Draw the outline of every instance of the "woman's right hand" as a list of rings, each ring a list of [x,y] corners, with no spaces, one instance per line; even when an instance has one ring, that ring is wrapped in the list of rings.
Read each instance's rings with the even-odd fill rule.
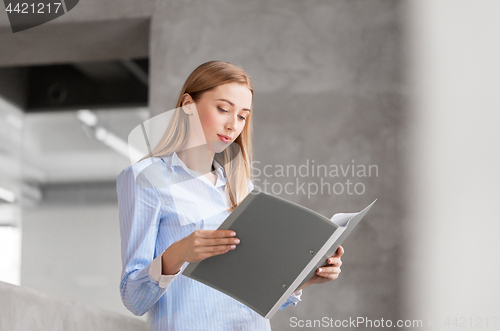
[[[177,244],[183,260],[186,262],[195,262],[200,261],[212,256],[223,254],[231,250],[235,249],[240,240],[234,237],[237,234],[231,230],[207,230],[197,229],[189,235],[178,241]]]
[[[231,250],[235,249],[240,240],[235,237],[235,232],[231,230],[207,230],[197,229],[189,235],[175,242],[163,253],[162,262],[162,274],[167,275],[176,273],[182,266],[186,262],[195,262],[200,261],[212,256],[223,254]]]

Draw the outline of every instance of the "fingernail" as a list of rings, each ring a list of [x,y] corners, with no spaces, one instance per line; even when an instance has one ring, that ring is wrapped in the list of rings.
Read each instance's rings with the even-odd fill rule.
[[[233,232],[229,235],[234,236],[237,234],[234,232]]]
[[[231,247],[233,250],[236,246],[237,245],[231,245]]]
[[[332,263],[332,261],[334,260],[330,259],[329,258],[328,263]]]
[[[319,267],[318,272],[322,272],[322,268],[320,268]]]
[[[235,241],[233,241],[237,244],[241,242],[240,241],[239,239],[235,239]]]

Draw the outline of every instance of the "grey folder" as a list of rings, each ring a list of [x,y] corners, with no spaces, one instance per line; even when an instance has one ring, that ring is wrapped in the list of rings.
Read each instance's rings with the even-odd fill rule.
[[[267,319],[273,316],[292,293],[313,276],[318,268],[326,265],[327,258],[333,255],[339,246],[368,211],[376,200],[359,213],[339,213],[329,219],[307,208],[281,198],[254,189],[226,219],[218,229],[236,231],[236,237],[242,241],[235,248],[222,255],[217,255],[198,262],[189,263],[183,272],[184,275],[220,291],[243,303]]]

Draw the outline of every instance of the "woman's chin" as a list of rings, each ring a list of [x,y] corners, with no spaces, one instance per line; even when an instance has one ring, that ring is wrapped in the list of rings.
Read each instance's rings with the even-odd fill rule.
[[[211,141],[209,145],[210,150],[214,152],[215,153],[220,153],[224,151],[227,147],[231,145],[231,142],[227,143],[223,142],[219,140],[220,141]]]

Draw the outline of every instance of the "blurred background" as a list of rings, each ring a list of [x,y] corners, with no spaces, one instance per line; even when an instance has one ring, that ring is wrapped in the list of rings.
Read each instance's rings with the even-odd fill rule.
[[[85,329],[84,320],[91,315],[107,329],[146,329],[147,316],[135,316],[124,307],[119,292],[121,265],[116,178],[130,163],[126,145],[129,132],[145,120],[174,108],[178,94],[189,73],[206,60],[222,60],[241,66],[251,77],[254,89],[254,156],[257,168],[307,164],[377,166],[377,175],[322,178],[332,183],[349,179],[366,187],[362,193],[276,194],[330,217],[337,212],[357,212],[377,198],[378,202],[345,243],[341,276],[335,281],[306,288],[298,305],[279,312],[271,321],[273,330],[290,330],[294,320],[357,319],[403,321],[407,329],[464,328],[482,330],[500,328],[500,270],[498,266],[500,222],[497,211],[500,200],[500,82],[499,1],[452,0],[370,0],[235,2],[224,0],[203,2],[87,0],[54,21],[13,34],[5,10],[0,11],[0,287],[0,313],[5,331],[34,325],[17,301],[32,302],[42,324],[66,308],[78,326],[64,329]],[[386,329],[392,326],[360,323],[356,329]],[[296,178],[271,176],[267,182],[285,184]],[[319,183],[319,177],[300,180]],[[324,324],[309,329],[325,329]]]

